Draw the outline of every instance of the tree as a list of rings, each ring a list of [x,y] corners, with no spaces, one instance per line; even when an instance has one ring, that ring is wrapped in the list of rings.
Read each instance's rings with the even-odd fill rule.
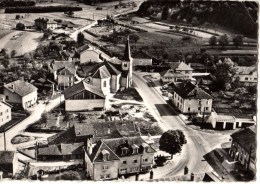
[[[237,49],[238,47],[243,45],[243,36],[239,35],[237,37],[236,35],[233,39],[233,43],[236,47]]]
[[[226,46],[227,46],[229,42],[227,34],[223,34],[225,35],[220,36],[219,40],[218,40],[220,45],[221,45],[223,49],[225,45]]]
[[[79,34],[78,32],[77,39],[78,46],[80,46],[84,45],[84,40],[85,38],[83,33],[81,31]]]
[[[68,113],[66,113],[63,119],[63,121],[67,122],[71,121],[73,117],[72,114]]]
[[[7,69],[10,63],[9,59],[5,58],[2,60],[2,65],[3,65],[5,69]]]
[[[167,19],[169,15],[169,6],[168,5],[164,6],[164,7],[162,11],[162,20],[167,20]]]
[[[53,31],[49,29],[45,30],[43,35],[43,39],[48,39],[53,33]]]
[[[215,86],[220,90],[227,90],[228,87],[229,89],[230,84],[233,83],[236,78],[236,72],[237,70],[236,65],[230,58],[226,58],[222,61],[220,60],[216,65],[216,67],[214,73],[216,77],[216,78],[214,81]]]
[[[209,42],[209,46],[210,44],[213,49],[213,45],[214,47],[217,43],[217,37],[216,36],[212,36],[211,38],[210,36]]]
[[[16,24],[16,29],[19,30],[24,30],[25,29],[25,25],[24,24],[19,22],[19,23]]]
[[[141,37],[137,34],[133,34],[131,35],[130,36],[130,40],[133,40],[135,44],[137,43],[140,38]]]
[[[11,53],[11,58],[12,58],[17,54],[16,50],[12,50]]]
[[[81,124],[83,120],[86,120],[86,117],[82,114],[79,113],[78,115],[78,119]]]
[[[165,151],[170,154],[172,159],[173,154],[180,153],[182,149],[183,144],[187,144],[185,143],[187,142],[185,136],[181,130],[168,130],[168,131],[163,133],[159,141],[159,149],[163,151]]]

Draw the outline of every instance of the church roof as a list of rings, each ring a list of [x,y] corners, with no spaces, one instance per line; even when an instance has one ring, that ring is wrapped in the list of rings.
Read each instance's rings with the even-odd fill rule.
[[[122,59],[126,61],[130,61],[131,55],[130,46],[129,42],[129,38],[128,36],[127,41],[125,47],[124,55]]]

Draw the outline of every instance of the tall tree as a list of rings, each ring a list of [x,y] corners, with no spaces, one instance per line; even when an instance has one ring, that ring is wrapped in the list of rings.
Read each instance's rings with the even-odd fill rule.
[[[237,37],[236,35],[233,39],[233,43],[236,47],[237,49],[238,47],[243,45],[243,36],[239,35]]]
[[[80,46],[84,45],[84,40],[85,38],[83,33],[81,31],[79,34],[78,32],[77,39],[78,46]]]
[[[221,48],[223,48],[229,44],[229,42],[227,34],[223,34],[225,35],[220,36],[219,40],[218,40],[220,45],[223,47]]]
[[[210,44],[213,49],[213,45],[214,47],[217,43],[217,37],[216,36],[212,36],[211,38],[210,36],[209,42],[209,46]]]
[[[2,65],[3,65],[5,69],[7,69],[10,63],[9,59],[5,58],[2,60]]]
[[[159,141],[159,149],[163,151],[165,151],[170,154],[172,159],[173,154],[180,153],[182,149],[183,144],[187,144],[185,143],[187,142],[185,136],[181,130],[168,130],[168,131],[163,133]]]

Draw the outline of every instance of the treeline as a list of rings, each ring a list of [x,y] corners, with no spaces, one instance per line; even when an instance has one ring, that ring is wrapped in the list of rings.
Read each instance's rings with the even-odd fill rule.
[[[34,1],[19,1],[9,0],[5,0],[1,2],[0,3],[0,8],[11,7],[20,7],[29,6],[33,6],[37,3]]]
[[[225,1],[186,1],[181,2],[179,1],[162,0],[158,1],[151,0],[143,3],[138,10],[138,14],[142,16],[148,16],[159,19],[172,21],[176,23],[197,26],[209,24],[213,25],[216,24],[240,32],[240,33],[250,37],[257,37],[257,33],[258,29],[257,20],[258,5],[254,2],[251,2],[251,4],[247,4],[242,2],[234,1],[229,2]]]
[[[7,8],[5,9],[5,13],[40,13],[55,12],[59,12],[76,11],[82,11],[82,8],[80,7],[61,6],[40,6],[36,7],[34,6],[31,6],[27,7],[13,7]]]
[[[78,2],[90,5],[95,5],[99,3],[110,2],[115,1],[119,1],[117,0],[75,0]]]

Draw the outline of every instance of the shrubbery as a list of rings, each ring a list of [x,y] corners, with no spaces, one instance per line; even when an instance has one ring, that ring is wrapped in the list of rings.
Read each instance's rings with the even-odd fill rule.
[[[34,1],[15,1],[5,0],[1,2],[0,3],[0,8],[3,7],[20,7],[29,6],[33,6],[37,3]]]
[[[80,7],[61,6],[39,6],[37,7],[33,6],[29,6],[27,7],[10,7],[5,9],[5,13],[39,13],[56,12],[60,12],[77,11],[82,11],[82,8]]]

